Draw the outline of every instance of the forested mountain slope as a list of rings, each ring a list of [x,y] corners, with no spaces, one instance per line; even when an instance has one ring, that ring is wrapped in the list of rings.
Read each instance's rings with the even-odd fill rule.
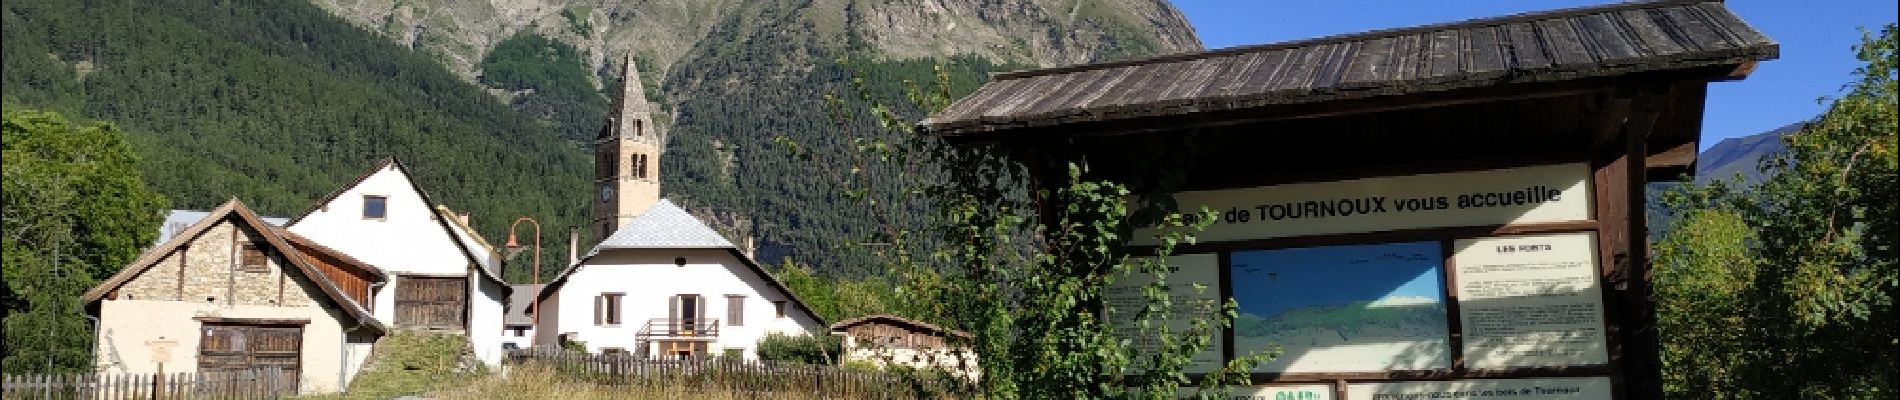
[[[933,64],[946,64],[958,96],[981,84],[990,72],[1200,50],[1200,44],[1183,16],[1163,0],[1043,0],[1006,2],[963,0],[904,2],[849,0],[686,1],[668,0],[507,0],[461,1],[318,0],[319,4],[402,45],[434,55],[472,79],[493,85],[494,46],[533,37],[572,47],[597,84],[611,86],[619,54],[634,54],[670,142],[661,164],[664,194],[714,221],[730,234],[757,236],[761,259],[771,263],[788,256],[830,272],[870,266],[865,259],[849,259],[838,246],[859,238],[871,228],[853,201],[844,201],[806,164],[793,161],[772,139],[782,136],[808,146],[845,147],[823,108],[824,94],[849,92],[847,83],[854,74],[866,76],[871,91],[900,100],[902,80],[929,81]],[[553,116],[539,110],[551,85],[498,87],[519,109],[550,118],[557,130],[576,137],[592,134],[598,123],[577,115]],[[593,109],[599,97],[553,109]]]
[[[1105,60],[1200,49],[1184,18],[1165,2],[1146,0],[993,2],[956,0],[901,2],[858,0],[767,1],[573,0],[231,2],[71,0],[9,0],[4,6],[4,96],[10,104],[53,109],[72,116],[114,122],[126,130],[140,156],[147,183],[182,208],[209,208],[235,195],[263,213],[286,215],[299,212],[385,155],[401,156],[438,201],[472,214],[481,233],[500,237],[515,216],[535,216],[547,227],[548,264],[562,263],[561,229],[585,220],[591,170],[585,145],[603,119],[607,100],[599,88],[613,86],[619,54],[633,53],[671,143],[662,163],[666,195],[715,221],[731,235],[758,237],[764,261],[788,256],[832,271],[871,264],[841,256],[837,246],[859,236],[867,224],[804,164],[793,162],[771,139],[781,136],[814,146],[843,147],[822,107],[824,93],[846,91],[850,75],[864,74],[878,94],[900,98],[902,79],[928,80],[936,63],[945,63],[960,93],[975,87],[992,71]]]
[[[264,214],[297,214],[386,155],[401,156],[437,201],[472,214],[476,226],[486,234],[498,234],[515,215],[535,215],[552,229],[580,221],[589,159],[580,148],[442,67],[436,60],[388,42],[310,4],[293,2],[211,2],[187,0],[9,0],[4,6],[0,37],[4,42],[3,94],[9,104],[54,109],[72,115],[113,122],[124,128],[139,155],[146,183],[182,208],[209,208],[235,196]]]

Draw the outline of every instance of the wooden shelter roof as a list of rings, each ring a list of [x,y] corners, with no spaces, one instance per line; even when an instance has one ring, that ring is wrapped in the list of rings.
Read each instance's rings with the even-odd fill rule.
[[[1740,19],[1719,1],[1677,1],[1633,2],[1549,11],[1175,55],[1132,61],[1042,69],[996,75],[982,87],[922,123],[933,134],[952,137],[1075,123],[1108,121],[1452,90],[1515,83],[1566,81],[1647,72],[1722,66],[1751,67],[1754,62],[1778,57],[1779,45]]]

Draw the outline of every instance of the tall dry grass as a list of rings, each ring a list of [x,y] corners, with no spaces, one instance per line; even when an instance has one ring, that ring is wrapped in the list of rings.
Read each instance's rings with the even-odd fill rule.
[[[685,398],[721,400],[756,399],[840,399],[836,394],[817,395],[810,393],[770,392],[745,392],[728,389],[688,389],[682,386],[666,387],[653,387],[638,385],[608,385],[592,382],[566,374],[548,365],[537,363],[528,363],[510,368],[504,373],[491,375],[460,386],[431,393],[430,397],[442,400],[512,399],[531,400],[681,399]],[[894,397],[843,397],[842,399],[881,399]]]

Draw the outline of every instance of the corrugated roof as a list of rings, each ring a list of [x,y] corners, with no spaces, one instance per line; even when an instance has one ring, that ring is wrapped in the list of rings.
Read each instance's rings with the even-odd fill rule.
[[[1717,1],[1659,1],[1623,3],[1534,13],[1176,55],[1134,61],[1074,66],[1002,74],[924,122],[932,133],[945,136],[1072,123],[1115,120],[1480,87],[1508,83],[1559,81],[1643,72],[1741,64],[1778,57],[1778,45]]]
[[[596,254],[605,249],[664,248],[737,248],[732,243],[698,219],[668,200],[661,199],[646,211],[621,227],[591,250],[588,255]]]

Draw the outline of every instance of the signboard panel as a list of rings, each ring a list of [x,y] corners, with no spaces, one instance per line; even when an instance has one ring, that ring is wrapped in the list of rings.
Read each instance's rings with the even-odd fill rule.
[[[1586,164],[1575,163],[1480,171],[1388,177],[1217,190],[1181,192],[1173,196],[1181,211],[1192,212],[1204,206],[1220,214],[1215,222],[1204,231],[1194,234],[1200,242],[1226,241],[1423,228],[1578,221],[1590,219],[1589,169]],[[1134,245],[1153,245],[1157,231],[1151,227],[1136,231]]]
[[[1451,367],[1441,242],[1422,242],[1335,246],[1235,252],[1232,256],[1232,291],[1241,308],[1233,333],[1236,356],[1278,347],[1283,350],[1280,356],[1255,368],[1256,372],[1291,373],[1438,369]]]
[[[1348,385],[1346,400],[1446,400],[1479,399],[1546,400],[1610,400],[1612,391],[1611,379],[1606,377],[1568,378],[1486,379],[1447,381],[1419,381],[1356,383]]]
[[[1216,314],[1195,314],[1198,304],[1211,304],[1213,312],[1218,312],[1220,303],[1219,257],[1215,254],[1188,254],[1169,256],[1165,263],[1171,270],[1168,279],[1169,294],[1175,308],[1173,319],[1168,325],[1172,333],[1177,335],[1188,330],[1196,320],[1212,320]],[[1112,284],[1103,291],[1104,301],[1116,310],[1108,319],[1115,322],[1118,336],[1124,338],[1136,338],[1134,354],[1153,354],[1160,344],[1154,338],[1141,336],[1134,315],[1145,303],[1140,289],[1153,282],[1153,277],[1139,272]],[[1183,370],[1189,373],[1208,373],[1219,369],[1224,364],[1222,357],[1224,346],[1218,336],[1220,330],[1215,326],[1216,338],[1209,347],[1194,357],[1192,363]],[[1203,285],[1204,290],[1196,290],[1195,284]]]
[[[1467,368],[1475,369],[1585,365],[1607,363],[1607,353],[1601,290],[1597,273],[1595,235],[1591,231],[1555,234],[1459,240],[1455,242],[1456,284]]]

